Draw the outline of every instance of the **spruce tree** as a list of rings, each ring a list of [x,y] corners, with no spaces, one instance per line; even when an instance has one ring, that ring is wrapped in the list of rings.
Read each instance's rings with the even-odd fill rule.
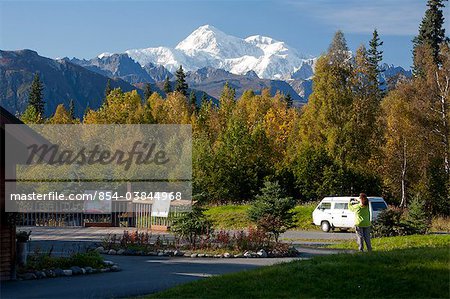
[[[186,82],[186,76],[181,65],[180,66],[178,70],[177,70],[175,74],[176,76],[176,82],[175,91],[179,92],[186,96],[187,98],[188,92],[188,85]]]
[[[293,100],[290,94],[288,93],[289,94],[285,95],[284,99],[287,105],[287,108],[291,108],[293,105]]]
[[[150,83],[146,83],[145,85],[144,92],[144,101],[147,101],[150,96],[151,96],[152,92]]]
[[[205,104],[208,100],[208,99],[207,95],[204,91],[201,98],[201,105]]]
[[[192,110],[195,110],[197,106],[196,103],[196,95],[194,90],[191,90],[189,100],[189,104]]]
[[[335,34],[333,39],[329,47],[327,55],[330,61],[330,63],[334,64],[341,65],[347,62],[349,63],[349,59],[351,56],[349,52],[349,51],[346,40],[342,31],[338,30]]]
[[[428,8],[426,11],[421,23],[419,27],[419,34],[413,39],[414,48],[413,52],[415,56],[416,48],[422,45],[429,45],[432,49],[435,63],[439,64],[439,51],[441,43],[445,41],[448,41],[448,37],[445,36],[444,19],[443,10],[441,10],[445,7],[444,3],[448,0],[428,0],[427,4]],[[420,73],[420,66],[414,64],[414,70],[416,74]]]
[[[88,101],[85,109],[85,110],[83,114],[83,120],[86,116],[91,110],[89,103]]]
[[[109,95],[112,90],[111,84],[111,80],[109,79],[108,78],[107,83],[105,89],[105,98]]]
[[[75,119],[75,111],[74,102],[72,98],[69,103],[69,116],[73,119]]]
[[[37,114],[41,117],[44,115],[44,109],[43,90],[44,88],[38,73],[36,73],[32,82],[29,95],[29,105],[33,106],[35,109]]]
[[[166,76],[166,78],[164,82],[163,89],[166,94],[166,95],[170,93],[171,92],[172,92],[171,84],[168,76]]]
[[[383,51],[382,51],[378,48],[383,45],[383,41],[381,41],[378,33],[376,29],[373,32],[372,38],[369,43],[369,48],[367,51],[367,58],[369,63],[370,73],[369,75],[371,80],[378,83],[379,86],[379,76],[382,71],[380,68],[380,64],[383,58]]]

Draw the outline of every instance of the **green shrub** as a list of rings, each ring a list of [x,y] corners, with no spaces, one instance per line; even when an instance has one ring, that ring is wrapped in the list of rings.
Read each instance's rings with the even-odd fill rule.
[[[406,213],[405,210],[390,207],[379,214],[376,221],[373,223],[372,230],[372,237],[377,237],[406,236],[405,235],[422,234],[426,232],[423,225],[422,221],[421,214],[416,211],[417,208],[414,207],[412,214]]]
[[[176,219],[171,227],[171,231],[174,232],[177,237],[187,240],[192,248],[195,248],[198,242],[201,238],[209,236],[212,232],[212,223],[207,217],[204,213],[204,209],[200,207],[194,205],[191,211],[182,215]]]
[[[408,213],[406,219],[409,225],[419,234],[425,234],[429,230],[431,223],[428,217],[426,212],[424,203],[416,196],[410,203]]]
[[[91,252],[83,253],[77,253],[71,256],[66,262],[67,267],[74,266],[84,267],[101,268],[103,265],[103,259],[101,255],[97,252],[95,251],[89,251]]]
[[[256,223],[258,227],[273,235],[277,243],[278,241],[279,235],[293,226],[293,214],[291,210],[295,207],[295,200],[291,197],[284,197],[283,191],[277,182],[265,182],[264,186],[261,190],[261,194],[256,196],[256,199],[248,211],[249,218]]]
[[[94,251],[90,251],[85,253],[76,253],[70,256],[66,257],[59,257],[51,256],[51,252],[47,253],[37,253],[31,254],[28,258],[26,269],[36,270],[50,269],[61,268],[69,268],[73,266],[85,267],[100,268],[103,266],[103,258],[98,252]]]

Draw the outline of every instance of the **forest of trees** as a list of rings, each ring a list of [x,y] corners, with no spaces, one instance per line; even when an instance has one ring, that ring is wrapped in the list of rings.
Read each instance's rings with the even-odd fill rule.
[[[450,45],[444,29],[443,0],[428,0],[428,7],[419,29],[419,34],[413,41],[413,78],[405,78],[387,86],[380,83],[380,63],[382,59],[382,42],[376,29],[367,47],[361,45],[353,55],[349,50],[343,32],[337,31],[327,51],[316,62],[312,93],[307,104],[300,109],[293,107],[291,97],[279,93],[272,97],[268,89],[257,94],[248,89],[240,98],[236,98],[234,89],[228,83],[224,87],[217,107],[204,94],[200,106],[196,106],[195,93],[189,94],[182,66],[176,73],[176,82],[173,89],[167,77],[164,86],[165,98],[150,89],[150,85],[146,85],[144,99],[135,91],[125,93],[118,89],[106,88],[104,104],[97,110],[87,109],[82,120],[73,119],[73,107],[59,105],[51,118],[43,119],[42,85],[37,75],[32,86],[29,106],[21,118],[26,123],[141,124],[191,124],[193,132],[193,194],[199,200],[209,202],[240,202],[252,200],[267,181],[278,181],[289,195],[301,201],[317,200],[325,195],[350,195],[362,192],[385,197],[390,203],[405,207],[414,199],[420,200],[432,214],[448,215],[450,206],[450,115],[449,111],[450,89]]]

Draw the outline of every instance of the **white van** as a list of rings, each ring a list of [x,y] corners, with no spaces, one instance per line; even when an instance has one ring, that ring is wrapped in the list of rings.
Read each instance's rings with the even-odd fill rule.
[[[325,233],[333,229],[338,228],[344,230],[353,227],[355,222],[355,217],[354,213],[348,210],[348,206],[351,199],[358,200],[358,197],[325,197],[319,204],[313,212],[313,223],[321,228]],[[375,220],[381,211],[387,209],[387,205],[382,197],[368,197],[369,202],[371,222]]]

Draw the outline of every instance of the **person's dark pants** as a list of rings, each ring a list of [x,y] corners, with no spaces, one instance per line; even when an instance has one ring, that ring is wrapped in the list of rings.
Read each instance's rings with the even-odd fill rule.
[[[359,251],[364,251],[364,241],[365,243],[368,251],[372,251],[370,235],[371,228],[369,227],[360,227],[356,226],[355,229],[356,229],[356,233],[358,246]]]

